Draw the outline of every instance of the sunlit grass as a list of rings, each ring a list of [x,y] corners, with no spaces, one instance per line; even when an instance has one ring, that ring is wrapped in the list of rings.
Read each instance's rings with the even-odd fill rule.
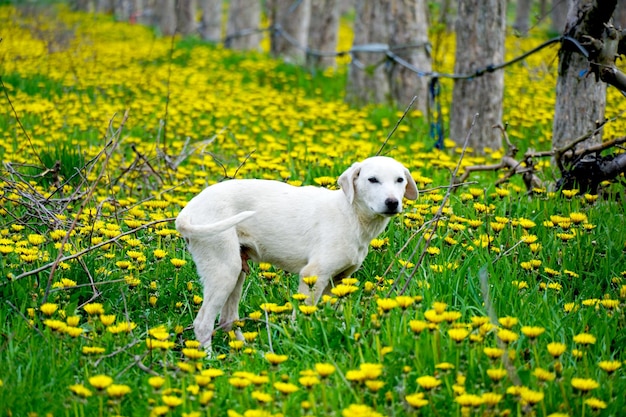
[[[334,187],[333,180],[353,161],[376,153],[402,112],[385,108],[352,109],[341,101],[345,69],[314,75],[256,54],[243,55],[197,42],[157,38],[149,29],[112,22],[110,18],[61,12],[55,20],[29,18],[6,6],[0,12],[5,25],[0,46],[0,72],[6,91],[27,134],[21,130],[5,97],[0,122],[0,151],[3,157],[0,240],[0,336],[0,412],[4,414],[107,415],[357,415],[618,415],[624,407],[626,264],[623,192],[620,184],[607,185],[611,198],[539,191],[529,198],[519,180],[494,188],[498,173],[478,174],[449,200],[436,230],[431,222],[445,196],[444,188],[424,193],[374,242],[364,266],[313,309],[296,292],[296,278],[265,264],[253,267],[240,310],[244,343],[221,330],[215,334],[213,358],[200,349],[190,327],[203,299],[194,266],[172,224],[153,221],[174,217],[191,196],[224,177],[255,177]],[[522,148],[549,149],[557,51],[551,48],[507,70],[504,108],[509,136]],[[384,150],[408,165],[421,190],[447,184],[459,158],[459,149],[436,150],[423,117],[411,111]],[[115,134],[127,109],[129,116],[108,163],[96,158]],[[453,38],[444,35],[446,56],[436,57],[441,72],[452,72]],[[507,40],[508,57],[543,40],[536,38]],[[608,113],[615,115],[624,108],[624,100],[611,91]],[[424,261],[416,266],[423,244],[420,235],[434,232]],[[497,159],[498,149],[491,156],[467,156],[462,166]],[[60,250],[67,259],[34,275],[27,273],[56,260]],[[623,120],[608,125],[606,136],[622,135]],[[441,99],[446,110],[452,84],[445,82]],[[78,257],[72,256],[94,245],[103,245]],[[488,278],[488,298],[480,279]],[[91,198],[87,192],[98,179]],[[63,169],[52,170],[57,159]]]

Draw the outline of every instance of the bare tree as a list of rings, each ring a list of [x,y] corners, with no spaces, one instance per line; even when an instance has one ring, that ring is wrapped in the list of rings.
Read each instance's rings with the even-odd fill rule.
[[[197,28],[195,12],[196,10],[196,0],[176,0],[176,11],[177,25],[176,32],[185,35],[189,35],[195,33]]]
[[[480,114],[468,145],[480,152],[487,148],[498,149],[501,145],[500,133],[492,127],[501,123],[502,113],[502,101],[504,85],[504,74],[501,70],[477,77],[455,80],[453,91],[450,126],[450,138],[460,145],[463,143],[475,114]],[[488,65],[502,62],[504,58],[506,0],[460,0],[459,4],[456,37],[457,41],[455,60],[455,74],[470,74]]]
[[[530,17],[532,5],[532,0],[518,0],[517,3],[515,21],[512,27],[517,31],[523,36],[526,36],[528,32],[530,24]]]
[[[567,15],[573,0],[552,0],[551,18],[552,24],[552,29],[554,32],[561,33],[564,31],[565,25],[567,19]]]
[[[217,42],[221,41],[222,35],[222,0],[200,0],[200,6],[202,13],[199,29],[201,39],[213,42]]]
[[[564,42],[559,52],[559,60],[552,144],[553,149],[559,149],[587,132],[594,131],[599,124],[603,123],[606,100],[606,85],[597,81],[596,77],[590,73],[590,61],[572,42]],[[605,40],[605,25],[609,22],[616,5],[616,0],[576,0],[570,9],[564,33],[570,37],[577,40],[584,45],[588,45],[589,39]],[[588,147],[601,142],[601,131],[596,135],[592,136],[588,140],[578,143],[576,149]]]
[[[430,72],[432,68],[428,35],[427,8],[424,0],[392,0],[388,2],[389,8],[388,12],[390,39],[389,43],[393,53],[421,71]],[[396,63],[390,67],[389,79],[392,99],[399,107],[406,107],[416,95],[415,107],[426,114],[428,101],[428,79],[417,74],[412,70]]]
[[[388,101],[390,96],[390,87],[384,67],[381,63],[381,55],[364,52],[354,52],[349,70],[346,94],[346,101],[353,104],[380,103]],[[355,8],[354,29],[354,45],[361,45],[374,43],[386,44],[389,38],[389,34],[386,16],[386,7],[383,1],[357,0]]]
[[[308,47],[314,50],[328,52],[332,52],[336,50],[338,39],[339,22],[340,14],[338,0],[314,0],[311,4],[311,12],[308,36]],[[307,54],[306,59],[308,65],[312,67],[317,67],[321,68],[335,65],[335,57],[325,57],[313,54]]]
[[[176,21],[176,0],[158,0],[157,5],[158,24],[161,32],[164,36],[171,36],[175,34],[177,22]]]
[[[304,49],[307,45],[311,10],[311,5],[310,0],[266,0],[268,18],[274,27],[270,37],[270,44],[271,54],[276,57],[281,57],[287,61],[298,63],[303,63],[306,55]]]
[[[95,11],[98,13],[112,13],[114,9],[113,2],[113,0],[96,0],[96,6]]]
[[[226,32],[225,46],[232,49],[241,50],[257,50],[260,48],[261,34],[258,30],[260,25],[261,7],[259,0],[229,0],[227,27]]]

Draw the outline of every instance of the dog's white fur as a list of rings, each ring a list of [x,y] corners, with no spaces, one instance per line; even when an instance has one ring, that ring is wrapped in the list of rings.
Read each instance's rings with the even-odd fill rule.
[[[194,324],[197,340],[209,349],[216,318],[220,312],[220,326],[229,329],[238,318],[238,307],[247,270],[247,259],[257,262],[267,262],[282,270],[300,274],[299,292],[309,295],[309,287],[302,281],[303,277],[318,276],[314,291],[309,298],[310,303],[317,303],[324,291],[330,289],[334,280],[349,276],[359,268],[367,254],[370,241],[382,232],[392,216],[401,212],[403,196],[414,201],[418,195],[417,187],[408,170],[393,158],[377,156],[353,164],[337,180],[342,190],[330,190],[313,186],[295,187],[278,181],[258,180],[229,180],[208,187],[190,201],[183,209],[176,220],[176,228],[186,240],[204,287],[203,302]]]

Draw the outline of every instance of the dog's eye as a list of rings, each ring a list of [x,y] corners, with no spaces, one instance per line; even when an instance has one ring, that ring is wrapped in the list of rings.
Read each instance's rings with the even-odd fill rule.
[[[404,182],[404,178],[400,177],[397,179],[397,183],[402,183]]]
[[[372,177],[368,178],[368,180],[369,182],[375,184],[373,183],[377,183],[379,182],[377,178],[375,177]]]

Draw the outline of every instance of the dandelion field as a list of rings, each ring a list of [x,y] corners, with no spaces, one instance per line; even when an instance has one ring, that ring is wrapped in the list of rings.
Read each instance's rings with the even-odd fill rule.
[[[119,415],[228,416],[321,415],[356,416],[455,415],[619,416],[625,412],[626,372],[626,231],[623,183],[606,184],[602,196],[538,189],[529,197],[519,177],[494,186],[501,173],[478,173],[455,192],[446,194],[453,169],[499,159],[501,150],[487,156],[465,155],[448,140],[444,150],[436,150],[424,116],[410,110],[383,150],[408,166],[422,192],[372,245],[363,267],[314,308],[306,305],[296,292],[297,278],[265,264],[251,266],[240,309],[243,343],[220,329],[215,333],[211,358],[197,345],[191,325],[203,298],[195,267],[171,221],[188,200],[205,187],[227,177],[257,177],[335,188],[337,176],[354,161],[377,153],[403,112],[383,107],[351,108],[342,102],[345,69],[311,72],[274,61],[259,53],[242,54],[188,39],[162,39],[146,28],[114,22],[108,17],[72,13],[64,9],[30,9],[1,6],[0,73],[3,88],[0,139],[3,166],[0,175],[0,415]],[[549,49],[507,69],[504,107],[509,137],[521,148],[549,149],[556,68],[556,49]],[[453,36],[435,34],[434,61],[439,70],[452,72]],[[536,37],[507,39],[508,55],[531,48],[546,38],[539,32]],[[618,116],[626,107],[624,98],[609,90],[607,117]],[[626,124],[619,116],[605,129],[605,139],[622,136]],[[553,180],[548,160],[538,162],[539,176]],[[452,86],[443,80],[444,115]]]

